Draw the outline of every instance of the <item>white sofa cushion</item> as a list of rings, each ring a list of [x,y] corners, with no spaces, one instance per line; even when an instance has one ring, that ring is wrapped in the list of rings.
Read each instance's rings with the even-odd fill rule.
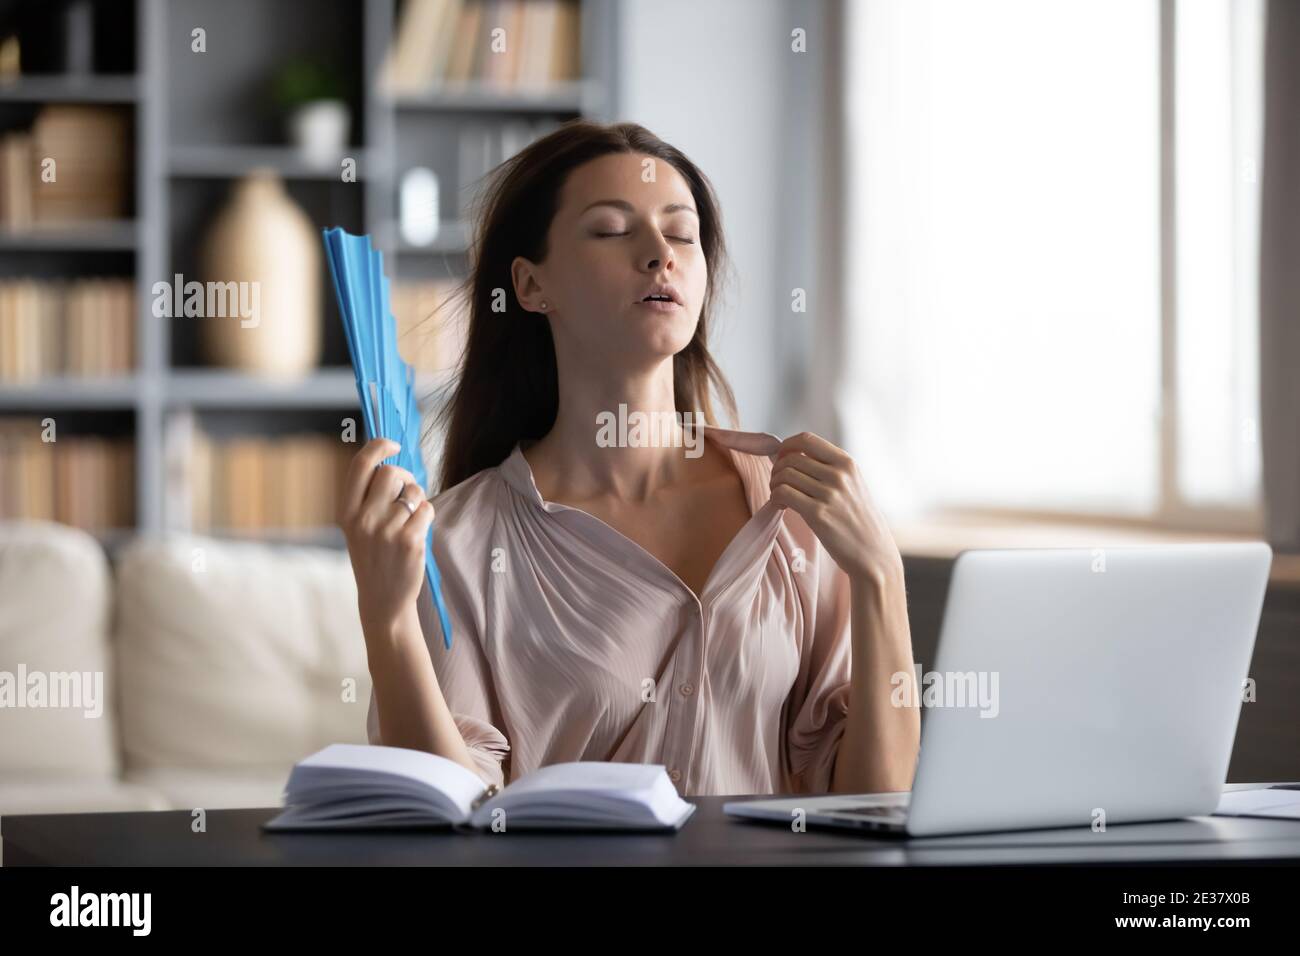
[[[154,769],[128,770],[125,779],[127,783],[163,796],[171,808],[189,810],[200,808],[207,810],[278,807],[284,805],[283,794],[289,775],[289,769],[275,768],[270,770],[252,771]]]
[[[370,687],[366,652],[358,618],[355,583],[346,551],[226,540],[176,533],[162,538],[139,537],[123,547],[117,557],[116,653],[121,676],[119,713],[126,767],[133,772],[152,768],[279,771],[285,780],[294,763],[332,742],[366,743],[365,719]]]
[[[85,778],[114,777],[120,770],[111,654],[108,640],[111,605],[109,565],[101,545],[85,531],[48,521],[19,520],[0,522],[0,673],[0,695],[11,692],[35,703],[27,692],[39,682],[51,689],[60,685],[77,694],[62,701],[75,706],[58,706],[51,693],[45,707],[9,706],[18,701],[0,697],[0,774],[9,779],[48,774]],[[79,674],[74,682],[55,676]],[[0,809],[12,811],[0,795]]]
[[[38,780],[12,780],[0,777],[0,812],[5,816],[28,814],[98,812],[116,812],[172,809],[173,805],[164,793],[154,788],[115,780],[44,777]],[[0,835],[3,835],[3,822],[0,818]]]

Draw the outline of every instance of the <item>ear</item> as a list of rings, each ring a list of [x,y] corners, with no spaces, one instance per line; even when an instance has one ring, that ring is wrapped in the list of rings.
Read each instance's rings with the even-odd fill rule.
[[[521,256],[516,256],[511,264],[511,278],[516,299],[525,310],[544,315],[541,304],[544,300],[548,302],[539,281],[538,267],[529,260]]]

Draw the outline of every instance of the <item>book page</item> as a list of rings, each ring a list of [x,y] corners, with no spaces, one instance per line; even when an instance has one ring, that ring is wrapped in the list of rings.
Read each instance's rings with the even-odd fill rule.
[[[1283,818],[1300,819],[1300,790],[1262,789],[1230,791],[1223,794],[1215,813],[1227,815],[1240,815],[1247,814]]]
[[[300,762],[293,770],[296,775],[301,767],[309,771],[322,769],[348,771],[351,775],[377,773],[390,774],[416,781],[445,795],[468,817],[474,802],[487,788],[483,780],[476,774],[452,760],[423,751],[378,745],[333,744]],[[382,788],[376,792],[376,801],[382,800]],[[292,776],[289,789],[293,790]]]
[[[694,811],[694,806],[681,799],[668,777],[664,765],[621,762],[577,761],[544,766],[512,783],[477,809],[471,821],[473,826],[490,826],[498,811],[507,813],[522,826],[571,825],[586,827],[677,827]]]

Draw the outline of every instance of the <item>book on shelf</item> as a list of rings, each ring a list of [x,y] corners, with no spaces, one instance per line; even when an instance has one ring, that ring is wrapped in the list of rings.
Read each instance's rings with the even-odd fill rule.
[[[499,33],[476,37],[475,43],[487,43],[489,51],[481,78],[487,86],[503,90],[511,89],[518,76],[518,67],[521,48],[530,42],[535,42],[535,38],[526,36],[523,31],[523,11],[522,4],[513,0],[487,0],[489,13],[488,22],[499,28]]]
[[[580,0],[407,0],[400,10],[395,33],[380,70],[380,88],[390,95],[409,95],[478,85],[499,92],[544,92],[558,85],[580,79]]]
[[[3,160],[0,176],[0,222],[6,229],[17,230],[30,228],[34,222],[33,203],[33,157],[31,135],[25,131],[12,131],[4,134],[0,141],[0,156]]]
[[[134,522],[134,446],[131,439],[96,435],[56,435],[56,441],[44,441],[45,427],[40,416],[7,416],[0,419],[0,517],[55,521],[90,530],[130,527]]]
[[[444,76],[446,84],[451,86],[468,84],[484,66],[484,60],[488,51],[484,45],[471,42],[459,42],[454,45],[446,67]],[[466,3],[461,6],[459,19],[455,28],[456,36],[460,38],[477,37],[480,32],[484,11],[484,3]]]
[[[123,375],[131,372],[135,364],[135,296],[133,280],[120,278],[46,279],[19,278],[0,281],[0,382],[31,383],[53,375],[80,377]]]
[[[272,509],[264,507],[269,489],[264,479],[263,461],[274,453],[268,440],[242,436],[228,439],[224,443],[226,474],[229,492],[223,503],[227,512],[226,526],[235,530],[256,530],[268,525],[267,516]]]
[[[336,502],[348,465],[357,448],[325,432],[214,437],[204,428],[193,410],[171,411],[165,425],[165,513],[170,527],[186,530],[248,532],[314,531],[336,524]]]
[[[428,752],[387,746],[335,743],[295,764],[284,792],[285,809],[261,826],[266,830],[326,830],[429,826],[467,829],[530,830],[546,829],[679,831],[697,808],[680,797],[662,765],[617,762],[583,761],[552,764],[533,771],[499,789],[455,761]]]

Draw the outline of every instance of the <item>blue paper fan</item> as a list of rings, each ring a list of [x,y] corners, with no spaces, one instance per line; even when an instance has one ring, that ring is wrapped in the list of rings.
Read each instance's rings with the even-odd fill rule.
[[[390,305],[389,282],[383,271],[382,254],[374,248],[368,235],[356,236],[337,227],[323,230],[326,255],[335,288],[352,365],[354,369],[367,439],[386,437],[401,445],[399,453],[384,460],[410,471],[423,491],[428,483],[420,446],[420,415],[414,389],[414,371],[400,357]],[[440,584],[440,574],[432,551],[432,525],[426,548],[426,576],[441,625],[446,648],[451,648],[452,632]]]

